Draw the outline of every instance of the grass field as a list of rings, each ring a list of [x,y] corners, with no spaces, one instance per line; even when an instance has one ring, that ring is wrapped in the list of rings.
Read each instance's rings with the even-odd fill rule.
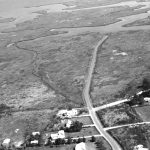
[[[149,122],[150,120],[150,106],[145,106],[143,107],[136,107],[135,109],[137,113],[142,119],[144,122]]]
[[[39,132],[46,131],[51,131],[54,125],[54,124],[58,124],[56,123],[60,121],[56,119],[55,118],[56,111],[49,110],[45,110],[43,111],[33,111],[17,112],[7,115],[7,114],[0,118],[0,140],[3,139],[8,138],[8,137],[12,139],[16,138],[18,135],[18,133],[21,138],[24,137],[25,133],[27,132],[31,133],[32,132],[41,131]],[[15,130],[18,129],[19,129],[19,131],[16,135]]]
[[[93,49],[96,44],[101,37],[101,34],[92,34],[78,35],[79,36],[61,38],[61,36],[57,37],[53,37],[49,36],[44,38],[38,38],[34,40],[29,39],[18,43],[18,49],[13,46],[8,48],[3,46],[1,47],[4,51],[1,55],[1,62],[3,69],[1,75],[1,79],[2,87],[0,92],[1,96],[1,103],[5,103],[8,105],[10,105],[16,109],[22,110],[31,108],[42,109],[48,108],[52,109],[56,108],[65,108],[70,105],[74,107],[78,107],[83,106],[82,95],[82,88],[84,84],[84,75],[86,74]],[[38,57],[33,66],[33,51],[38,53]],[[12,40],[16,41],[19,39],[14,39]],[[9,51],[10,55],[7,55]],[[14,50],[12,53],[12,48]]]
[[[91,93],[91,98],[92,96],[94,106],[96,106],[108,103],[119,100],[119,99],[123,99],[135,94],[137,90],[137,86],[141,84],[143,77],[148,76],[149,76],[149,50],[150,46],[149,42],[150,38],[150,31],[129,31],[127,32],[122,32],[114,33],[110,34],[109,38],[104,44],[101,51],[99,51],[97,62],[92,82]]]
[[[132,123],[141,122],[141,119],[132,108],[127,105],[123,104],[124,105],[116,106],[102,110],[98,111],[97,114],[99,118],[102,122],[104,126],[105,127],[109,127],[119,125],[129,124]]]

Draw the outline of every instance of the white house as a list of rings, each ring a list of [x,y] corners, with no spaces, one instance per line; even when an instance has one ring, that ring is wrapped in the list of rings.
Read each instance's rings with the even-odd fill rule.
[[[68,119],[63,119],[65,120],[61,120],[61,124],[68,128],[70,128],[73,122],[72,120]]]
[[[146,97],[145,96],[144,101],[149,102],[150,102],[150,97]]]
[[[82,142],[80,143],[75,146],[75,150],[86,150],[86,144]]]
[[[60,131],[57,132],[59,133],[51,134],[51,137],[53,141],[54,141],[59,138],[64,139],[65,138],[65,134],[64,130],[60,130]]]
[[[53,140],[59,139],[58,138],[58,133],[54,133],[56,134],[51,134],[52,141]]]
[[[24,143],[24,141],[22,140],[18,141],[13,142],[13,145],[17,148],[22,148]]]
[[[143,148],[143,145],[138,145],[136,146],[135,146],[133,150],[148,150],[148,148]]]
[[[40,135],[40,132],[32,132],[32,134],[33,136]]]
[[[70,128],[73,122],[72,120],[67,120],[66,125],[67,128]]]
[[[58,117],[63,118],[71,118],[77,115],[78,113],[79,112],[75,109],[71,109],[73,110],[60,110],[57,114]]]
[[[7,149],[10,145],[11,141],[11,139],[7,138],[2,142],[2,146],[6,147]]]
[[[60,130],[59,132],[58,130],[58,138],[62,138],[61,139],[65,138],[65,134],[64,130]]]
[[[32,145],[38,145],[39,143],[39,141],[38,140],[34,140],[30,142]]]

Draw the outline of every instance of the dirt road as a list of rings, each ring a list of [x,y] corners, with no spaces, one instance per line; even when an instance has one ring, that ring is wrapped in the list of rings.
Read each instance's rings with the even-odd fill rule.
[[[99,42],[95,48],[93,53],[93,57],[91,62],[88,74],[85,82],[85,86],[83,92],[83,99],[85,100],[87,107],[89,111],[89,113],[95,126],[101,135],[108,141],[111,146],[113,150],[121,150],[121,148],[119,144],[105,131],[102,125],[97,116],[93,107],[91,99],[89,93],[90,88],[91,84],[92,77],[96,62],[97,55],[98,49],[99,51],[102,45],[106,40],[108,37],[109,36],[104,36]]]

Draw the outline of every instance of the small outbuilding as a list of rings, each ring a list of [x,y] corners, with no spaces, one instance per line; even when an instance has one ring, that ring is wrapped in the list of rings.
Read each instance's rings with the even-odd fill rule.
[[[7,138],[3,140],[2,145],[3,147],[8,148],[9,147],[11,143],[11,139]]]
[[[39,145],[39,141],[38,140],[34,140],[29,143],[33,146],[35,146]]]
[[[145,96],[144,101],[149,102],[150,102],[150,97],[146,97]]]
[[[80,143],[75,146],[75,150],[86,150],[86,144],[83,142]]]
[[[25,143],[24,142],[23,140],[19,140],[21,141],[17,141],[13,142],[13,144],[15,147],[16,148],[23,148]]]
[[[32,132],[32,134],[33,136],[40,135],[40,132]]]

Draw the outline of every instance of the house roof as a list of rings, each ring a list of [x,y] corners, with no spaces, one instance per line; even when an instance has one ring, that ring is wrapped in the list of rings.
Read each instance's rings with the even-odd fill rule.
[[[59,138],[65,138],[65,134],[64,130],[60,130],[58,133]]]
[[[145,97],[144,100],[146,101],[150,101],[150,97]]]
[[[86,144],[83,142],[80,143],[75,146],[75,150],[86,150]]]
[[[51,134],[51,138],[54,140],[58,139],[58,133],[54,133],[56,134]]]
[[[24,141],[22,140],[20,141],[16,141],[13,143],[15,147],[21,147],[22,145],[23,143],[24,145]]]
[[[2,144],[5,145],[10,144],[11,139],[8,138],[4,140]]]
[[[32,134],[33,136],[38,135],[40,135],[40,132],[32,132]]]
[[[148,150],[148,148],[143,148],[143,145],[142,146],[141,144],[136,146],[135,145],[134,150]]]
[[[58,133],[51,134],[51,138],[54,140],[58,139],[59,138],[65,138],[65,134],[64,130],[60,130],[59,132],[58,130]]]
[[[38,140],[34,140],[29,143],[33,144],[38,144],[40,142]]]

